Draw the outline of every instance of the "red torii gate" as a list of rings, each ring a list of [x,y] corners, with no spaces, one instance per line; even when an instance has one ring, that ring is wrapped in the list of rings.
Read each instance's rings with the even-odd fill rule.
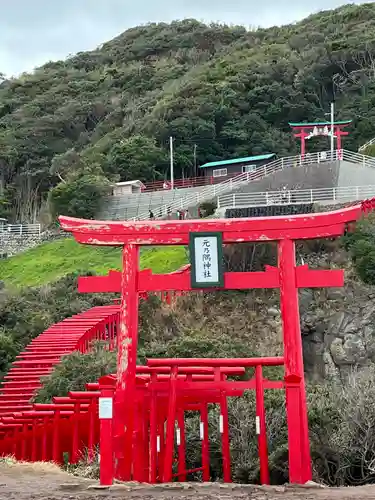
[[[278,267],[267,266],[263,272],[224,272],[222,289],[279,288],[283,330],[286,404],[289,448],[289,478],[291,483],[304,483],[312,478],[310,453],[298,297],[298,288],[309,287],[343,287],[345,273],[341,270],[310,270],[307,265],[295,266],[295,241],[300,240],[336,237],[344,234],[348,224],[359,219],[362,213],[362,205],[357,205],[349,208],[325,213],[279,217],[244,219],[128,222],[97,221],[60,217],[60,222],[63,229],[72,233],[78,242],[85,244],[123,247],[123,269],[121,275],[121,302],[116,395],[116,407],[124,409],[115,418],[115,427],[119,435],[120,445],[116,452],[118,477],[125,480],[131,480],[132,449],[135,411],[132,405],[135,394],[136,367],[138,334],[138,312],[139,292],[150,292],[172,290],[190,291],[194,289],[191,284],[190,272],[155,275],[148,271],[139,271],[139,247],[146,245],[189,245],[190,233],[221,233],[223,244],[249,242],[278,242]],[[113,291],[119,291],[118,274],[112,274]]]
[[[306,140],[319,136],[329,136],[331,133],[332,122],[314,122],[302,123],[288,122],[294,133],[294,137],[299,138],[301,143],[301,156],[304,157],[306,150]],[[336,139],[336,148],[339,152],[339,159],[341,159],[342,137],[348,136],[349,132],[345,131],[344,128],[351,124],[353,120],[346,120],[333,123],[333,132]]]

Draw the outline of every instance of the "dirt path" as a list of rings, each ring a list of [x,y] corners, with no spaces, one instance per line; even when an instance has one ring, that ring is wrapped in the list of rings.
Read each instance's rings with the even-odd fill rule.
[[[109,490],[89,489],[96,484],[92,481],[74,477],[49,464],[38,464],[12,465],[0,464],[0,500],[95,500],[124,497],[134,500],[227,500],[231,499],[274,500],[350,500],[354,499],[375,500],[375,486],[333,489],[325,488],[268,487],[263,488],[254,486],[240,487],[236,485],[176,485],[169,487],[154,487],[138,485],[117,485]]]

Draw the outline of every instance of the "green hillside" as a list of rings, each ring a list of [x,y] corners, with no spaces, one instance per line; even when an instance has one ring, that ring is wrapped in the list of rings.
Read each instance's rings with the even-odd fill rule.
[[[110,269],[121,269],[121,254],[120,249],[107,247],[102,248],[80,245],[70,238],[53,241],[49,243],[45,243],[35,248],[0,262],[0,277],[8,287],[36,286],[54,282],[69,274],[90,271],[100,275],[106,275]],[[170,272],[177,269],[186,263],[186,250],[182,247],[166,247],[162,248],[154,248],[141,251],[140,263],[141,269],[150,268],[156,273]]]
[[[64,209],[66,215],[86,210],[85,203],[77,197],[72,200],[72,193],[88,185],[85,200],[90,200],[90,211],[95,209],[105,179],[133,179],[150,180],[164,177],[168,168],[168,141],[171,134],[175,140],[175,175],[194,174],[194,150],[197,165],[207,161],[268,152],[282,155],[296,153],[297,145],[290,132],[288,121],[323,120],[334,92],[336,100],[337,119],[355,119],[350,135],[345,141],[345,147],[354,148],[374,136],[375,94],[374,64],[375,56],[375,3],[360,5],[348,5],[333,11],[321,12],[293,25],[248,31],[242,26],[206,25],[194,20],[146,25],[132,28],[92,52],[81,52],[63,61],[50,62],[32,73],[0,84],[0,159],[6,183],[5,199],[0,204],[2,211],[15,219],[26,219],[61,179],[68,180],[56,195],[58,212]],[[328,148],[327,140],[313,141],[311,148]]]

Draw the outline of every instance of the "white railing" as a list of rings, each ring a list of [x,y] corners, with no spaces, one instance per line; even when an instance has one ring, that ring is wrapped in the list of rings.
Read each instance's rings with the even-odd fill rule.
[[[364,186],[325,188],[321,189],[285,190],[251,193],[236,193],[224,195],[218,198],[218,208],[243,208],[273,205],[288,204],[308,204],[321,202],[334,203],[343,203],[358,200],[364,200],[370,198],[375,197],[375,185],[371,186]]]
[[[104,209],[105,213],[109,211],[119,213],[125,217],[132,212],[133,216],[151,209],[156,211],[164,207],[168,207],[174,204],[181,204],[187,196],[191,196],[192,192],[187,189],[185,195],[184,190],[176,189],[177,190],[155,191],[149,193],[135,194],[127,197],[121,196],[112,197],[107,199],[108,206]],[[203,189],[201,188],[193,188],[193,192],[198,193]],[[159,213],[154,213],[157,218]]]
[[[122,213],[121,216],[133,220],[144,220],[149,218],[149,210],[150,208],[156,218],[163,218],[177,210],[196,206],[206,201],[212,200],[219,196],[236,190],[242,186],[261,179],[267,176],[289,167],[302,167],[325,162],[339,161],[343,160],[352,163],[375,168],[375,158],[363,155],[358,153],[345,150],[337,150],[332,153],[329,151],[313,153],[308,153],[304,156],[298,155],[277,159],[261,167],[254,172],[243,173],[217,184],[206,186],[198,191],[190,192],[184,194],[176,190],[173,195],[170,191],[159,198],[155,195],[150,198],[146,194],[130,196],[138,196],[133,203],[129,203],[129,198],[123,207],[120,199],[113,210],[129,213],[129,217]]]
[[[367,167],[375,168],[375,158],[369,156],[354,152],[346,150],[342,150],[342,160],[352,163]]]
[[[289,167],[300,167],[318,163],[336,161],[342,159],[345,154],[344,150],[336,150],[332,155],[331,151],[306,154],[304,157],[300,155],[296,156],[286,157],[275,160],[261,167],[258,167],[256,171],[243,173],[219,184],[208,186],[197,192],[192,194],[179,197],[179,199],[167,205],[161,205],[153,211],[156,218],[160,217],[165,217],[169,212],[173,212],[179,209],[185,209],[215,198],[220,195],[235,190],[241,186],[261,179],[267,176]],[[145,212],[132,219],[135,220],[144,220],[149,218],[149,213]],[[372,159],[374,163],[375,168],[375,159]],[[362,155],[358,155],[362,160]],[[160,209],[159,213],[156,212]]]
[[[13,236],[36,237],[41,237],[41,224],[5,224],[0,226],[0,239],[9,235]]]
[[[372,139],[368,141],[364,144],[358,148],[358,152],[360,152],[366,150],[367,148],[368,147],[374,144],[375,144],[375,138],[372,138]]]

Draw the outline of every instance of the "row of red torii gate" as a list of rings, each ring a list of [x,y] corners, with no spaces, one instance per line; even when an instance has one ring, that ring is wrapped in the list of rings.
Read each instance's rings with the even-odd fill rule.
[[[111,272],[108,276],[80,278],[80,290],[84,292],[122,292],[118,338],[118,357],[116,381],[108,377],[101,380],[101,396],[99,400],[100,435],[100,484],[112,484],[113,480],[153,482],[169,482],[175,479],[184,480],[191,471],[186,469],[184,416],[186,411],[198,411],[200,415],[200,431],[202,443],[202,475],[204,481],[210,480],[208,418],[208,404],[219,405],[224,481],[231,482],[230,453],[230,429],[228,423],[228,397],[240,397],[245,390],[256,390],[256,417],[254,426],[258,439],[261,484],[269,484],[266,419],[263,391],[270,389],[283,389],[285,395],[289,450],[289,481],[302,484],[312,479],[308,424],[298,298],[298,288],[341,287],[344,283],[344,270],[312,270],[306,265],[296,266],[295,245],[298,240],[330,238],[342,236],[375,203],[371,200],[341,210],[289,217],[274,217],[245,219],[127,222],[94,221],[60,217],[61,226],[83,244],[122,247],[122,272]],[[243,289],[279,288],[284,350],[283,357],[232,359],[150,359],[146,367],[137,366],[138,324],[138,308],[140,295],[155,292]],[[276,242],[278,250],[278,267],[268,266],[261,272],[223,272],[222,259],[223,245],[245,242]],[[177,245],[189,246],[191,264],[182,272],[159,274],[139,270],[139,254],[140,246]],[[283,380],[269,380],[263,376],[263,366],[284,365]],[[242,375],[247,367],[254,367],[254,377],[250,380],[232,380],[233,375]]]

